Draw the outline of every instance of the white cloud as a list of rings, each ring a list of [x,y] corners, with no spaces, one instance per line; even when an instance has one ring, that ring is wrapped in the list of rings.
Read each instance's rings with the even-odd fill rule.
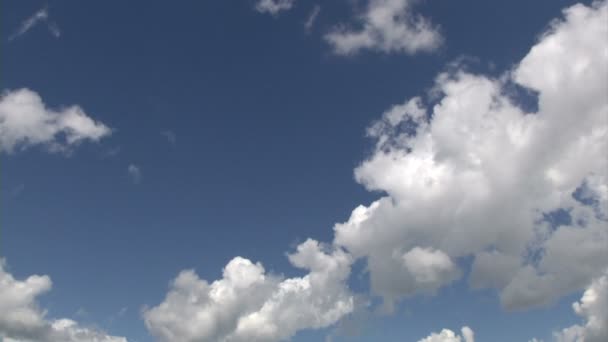
[[[294,254],[288,255],[292,265],[309,271],[305,276],[285,279],[278,276],[267,274],[262,265],[237,256],[228,263],[224,270],[222,279],[216,280],[210,284],[200,278],[192,271],[183,271],[173,282],[169,293],[161,304],[144,312],[145,323],[151,333],[162,341],[276,341],[288,339],[301,329],[320,328],[331,325],[353,310],[354,300],[347,288],[346,283],[352,261],[349,255],[340,249],[329,249],[312,240],[308,240],[299,246]]]
[[[313,6],[313,8],[304,24],[306,31],[309,32],[311,31],[314,25],[321,10],[321,8],[318,4]]]
[[[333,47],[335,53],[343,55],[353,54],[365,49],[374,50],[389,53],[403,53],[412,54],[425,51],[432,51],[440,46],[442,39],[436,27],[425,18],[412,12],[412,5],[417,1],[413,0],[368,0],[367,10],[359,16],[357,25],[361,28],[354,28],[343,26],[339,26],[325,36],[326,41]]]
[[[51,289],[52,283],[48,276],[33,275],[24,280],[18,280],[6,271],[4,260],[0,260],[0,340],[16,342],[37,342],[41,341],[48,342],[126,342],[126,338],[111,336],[101,331],[84,327],[69,319],[50,320],[46,318],[46,311],[40,308],[37,303],[36,298]]]
[[[61,33],[58,27],[55,23],[49,22],[49,14],[48,7],[43,7],[21,23],[20,27],[9,37],[9,42],[23,35],[29,31],[37,25],[41,23],[46,23],[48,29],[51,34],[56,38],[60,37]]]
[[[264,13],[268,13],[272,15],[278,15],[280,12],[288,10],[292,8],[296,0],[258,0],[256,4],[255,9],[259,12]]]
[[[574,325],[555,334],[555,338],[557,342],[599,342],[608,341],[608,269],[602,276],[594,280],[584,293],[580,301],[573,304],[574,311],[585,320],[584,325]]]
[[[602,1],[591,6],[576,5],[565,10],[565,19],[553,22],[550,29],[511,72],[498,79],[458,70],[438,76],[429,105],[419,96],[387,110],[381,120],[371,126],[368,132],[376,141],[376,150],[355,171],[356,180],[369,190],[382,192],[387,195],[369,205],[356,207],[348,221],[335,226],[335,244],[345,247],[354,257],[367,259],[372,292],[383,297],[389,306],[401,298],[428,291],[429,287],[421,279],[434,279],[431,289],[453,281],[456,259],[474,255],[471,284],[475,288],[489,287],[499,289],[502,304],[509,309],[522,309],[549,304],[564,295],[582,288],[608,265],[608,203],[607,199],[608,165],[605,154],[608,149],[608,40],[608,4]],[[538,92],[538,112],[531,113],[525,111],[510,90],[514,85]],[[416,267],[404,267],[404,253],[413,250],[436,251],[435,262],[418,263]],[[572,220],[555,227],[544,219],[546,215],[560,209],[568,213]],[[437,270],[445,270],[450,276],[442,277]]]
[[[369,190],[386,194],[375,202],[355,208],[347,222],[336,224],[334,241],[329,252],[312,239],[299,246],[297,252],[289,256],[292,265],[309,270],[306,276],[286,279],[267,274],[261,265],[239,257],[228,263],[221,279],[208,283],[191,271],[183,271],[175,280],[163,303],[144,312],[147,328],[162,341],[276,341],[289,338],[302,329],[328,327],[353,310],[354,300],[346,284],[352,262],[363,257],[367,262],[372,294],[383,297],[389,307],[400,299],[421,293],[433,293],[463,275],[458,266],[459,258],[474,257],[469,281],[474,288],[497,288],[504,308],[523,309],[548,304],[564,295],[581,289],[608,266],[608,162],[604,156],[608,146],[608,78],[608,25],[608,3],[604,1],[590,6],[578,5],[565,9],[565,19],[555,21],[519,64],[499,79],[458,70],[438,76],[429,101],[417,96],[389,109],[367,132],[376,140],[376,149],[355,171],[355,179]],[[512,88],[529,88],[538,94],[538,110],[532,113],[522,108]],[[473,341],[473,332],[465,326],[460,336],[446,329],[421,341]],[[389,14],[403,2],[372,1],[373,18],[387,16],[380,5],[387,5]],[[567,213],[572,220],[557,225],[544,219],[557,209]],[[585,317],[592,310],[584,299],[579,305]]]
[[[462,336],[458,335],[452,331],[448,329],[444,329],[439,333],[433,333],[429,336],[423,339],[419,340],[419,342],[474,342],[474,332],[470,328],[465,326],[461,330]]]
[[[127,171],[132,180],[135,184],[139,184],[140,183],[142,179],[142,175],[140,167],[136,166],[138,165],[130,164],[127,169]]]
[[[73,147],[86,140],[98,141],[103,137],[108,135],[112,132],[106,125],[91,118],[78,106],[71,106],[57,110],[47,108],[38,94],[28,89],[21,89],[5,92],[0,98],[0,151],[11,153],[17,150],[22,150],[32,146],[43,145],[51,151],[68,151]]]

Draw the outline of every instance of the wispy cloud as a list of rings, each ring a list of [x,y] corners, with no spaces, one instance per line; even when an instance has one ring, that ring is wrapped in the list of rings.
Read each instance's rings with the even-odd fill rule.
[[[55,37],[58,38],[61,36],[61,32],[57,24],[50,21],[49,11],[47,6],[45,6],[23,21],[18,29],[9,37],[9,42],[25,34],[39,24],[45,24],[50,33]]]
[[[132,180],[135,184],[139,184],[141,181],[142,177],[141,168],[133,164],[130,164],[127,169],[128,173]]]
[[[161,135],[165,137],[169,143],[173,145],[176,144],[177,137],[176,136],[175,132],[174,132],[170,130],[166,130],[161,132]]]
[[[313,8],[306,21],[304,25],[307,32],[311,31],[316,21],[321,10],[321,8],[318,4],[313,7]]]

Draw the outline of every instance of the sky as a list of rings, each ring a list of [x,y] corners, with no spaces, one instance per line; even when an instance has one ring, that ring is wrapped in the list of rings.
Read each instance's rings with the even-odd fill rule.
[[[285,341],[544,342],[602,342],[608,340],[608,22],[608,1],[541,1],[338,0],[76,1],[11,0],[0,3],[0,340],[7,342]]]

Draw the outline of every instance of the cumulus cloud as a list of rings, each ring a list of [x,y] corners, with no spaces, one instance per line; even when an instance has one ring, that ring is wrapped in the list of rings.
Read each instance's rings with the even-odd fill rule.
[[[0,340],[16,342],[126,342],[126,338],[107,335],[101,331],[84,327],[72,320],[68,319],[51,320],[46,318],[46,311],[39,307],[36,298],[51,289],[52,285],[51,279],[47,276],[33,275],[24,280],[17,280],[11,274],[7,272],[4,260],[0,260]]]
[[[54,37],[59,38],[61,34],[61,32],[58,27],[55,23],[49,21],[49,14],[48,7],[43,7],[32,15],[23,21],[18,29],[9,37],[9,42],[25,34],[37,25],[43,23],[45,23],[49,31]]]
[[[292,8],[296,0],[258,0],[254,8],[259,12],[264,13],[268,13],[272,15],[278,15],[280,12],[288,10]]]
[[[584,319],[584,325],[574,325],[555,334],[555,338],[557,342],[600,342],[608,340],[608,269],[602,276],[595,279],[585,291],[580,301],[574,303],[573,308],[577,315]]]
[[[349,255],[340,249],[324,246],[313,240],[308,240],[297,247],[296,252],[288,256],[292,265],[309,271],[305,276],[285,279],[279,276],[266,273],[262,265],[241,257],[234,258],[224,267],[223,278],[209,283],[201,279],[191,270],[181,272],[171,285],[171,289],[162,303],[144,312],[145,323],[150,332],[162,341],[278,341],[291,338],[298,330],[327,327],[354,310],[354,299],[346,285],[352,261]]]
[[[0,151],[10,153],[33,146],[41,145],[52,151],[68,151],[82,142],[87,140],[95,142],[110,134],[111,130],[105,125],[91,118],[78,106],[71,106],[56,110],[48,108],[37,93],[28,89],[20,89],[6,92],[0,96]]]
[[[604,1],[588,6],[577,4],[564,11],[565,19],[554,22],[518,65],[498,79],[457,69],[440,75],[427,99],[416,97],[386,111],[381,119],[369,128],[368,133],[376,142],[376,150],[355,171],[355,179],[369,190],[384,192],[386,196],[370,204],[357,207],[348,221],[335,225],[335,244],[345,247],[354,257],[367,259],[373,293],[383,297],[389,305],[396,300],[443,286],[457,277],[457,259],[467,256],[474,256],[470,282],[474,288],[498,288],[503,306],[509,309],[523,309],[550,304],[563,295],[581,289],[608,265],[608,165],[605,154],[608,149],[608,40],[608,4]],[[527,112],[511,89],[518,87],[538,94],[538,111]],[[556,211],[564,212],[570,219],[553,223],[546,218]]]
[[[456,333],[448,329],[444,329],[439,333],[433,333],[427,337],[423,339],[419,340],[419,342],[474,342],[474,334],[473,330],[466,326],[461,329],[462,336],[457,335]]]
[[[164,302],[144,312],[147,328],[162,341],[277,341],[291,337],[300,329],[327,327],[354,310],[354,299],[346,284],[353,260],[366,260],[372,294],[383,298],[388,307],[408,296],[434,293],[462,276],[459,260],[473,258],[469,281],[473,288],[496,288],[506,309],[525,309],[549,304],[566,294],[582,289],[608,267],[608,160],[604,157],[608,146],[608,40],[608,1],[587,5],[575,5],[565,10],[563,19],[554,21],[529,52],[511,71],[497,78],[471,73],[459,67],[438,76],[431,93],[409,99],[387,110],[367,131],[376,143],[373,153],[355,169],[355,179],[369,190],[385,194],[378,201],[355,208],[346,222],[336,224],[331,248],[308,239],[289,259],[293,265],[309,271],[305,276],[286,279],[265,272],[261,264],[238,257],[229,262],[221,279],[208,283],[191,271],[183,271],[173,282]],[[421,341],[473,341],[473,331],[463,328],[461,337],[446,329]],[[513,88],[537,95],[538,109],[528,110]],[[589,299],[578,304],[582,316],[597,317]],[[371,1],[370,6],[406,7],[402,1],[377,1]],[[562,220],[547,219],[557,211],[568,217]],[[382,9],[373,17],[387,15]],[[579,331],[588,325],[572,328]]]
[[[374,50],[387,53],[403,53],[412,54],[425,51],[432,51],[440,46],[442,39],[438,29],[427,19],[414,13],[412,7],[416,0],[368,0],[368,5],[365,11],[359,15],[356,28],[349,26],[339,26],[324,36],[326,40],[333,48],[335,53],[343,55],[353,54],[363,50]]]

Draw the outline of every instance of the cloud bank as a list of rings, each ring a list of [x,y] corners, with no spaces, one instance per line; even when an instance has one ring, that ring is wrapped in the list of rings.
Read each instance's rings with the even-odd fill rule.
[[[373,293],[384,298],[389,305],[399,299],[440,288],[454,280],[459,257],[474,256],[470,280],[473,288],[495,288],[499,290],[502,304],[508,309],[525,309],[549,304],[563,295],[581,289],[608,264],[608,167],[604,152],[608,150],[608,41],[608,5],[603,1],[592,6],[576,5],[565,10],[565,20],[557,21],[514,69],[498,79],[457,70],[439,76],[426,104],[421,96],[410,99],[388,110],[367,132],[376,140],[376,151],[355,170],[355,179],[369,190],[384,192],[386,196],[370,204],[356,207],[348,221],[335,225],[335,244],[345,247],[354,257],[367,259]],[[523,109],[511,90],[515,86],[538,93],[538,111],[530,112]],[[566,212],[570,222],[552,222],[546,218],[557,211]],[[406,261],[412,253],[421,261],[417,265]]]
[[[23,150],[30,147],[40,145],[45,147],[50,151],[68,151],[85,140],[96,142],[111,133],[110,129],[104,124],[93,119],[78,106],[71,106],[57,110],[47,108],[39,95],[35,92],[28,89],[19,89],[5,92],[0,96],[0,152],[12,153],[17,150]]]
[[[554,21],[529,52],[514,68],[498,78],[472,73],[458,67],[437,77],[432,91],[389,108],[367,131],[376,143],[373,153],[355,169],[355,179],[369,190],[385,194],[375,202],[355,208],[347,221],[335,225],[332,245],[325,248],[313,240],[305,241],[289,259],[294,266],[310,271],[305,277],[285,279],[267,274],[261,265],[238,257],[225,266],[223,278],[209,284],[191,271],[182,272],[174,281],[163,303],[144,312],[147,328],[162,341],[276,341],[288,338],[299,330],[329,326],[353,311],[353,296],[347,286],[351,263],[360,258],[367,262],[372,295],[380,297],[389,308],[405,298],[420,294],[433,294],[468,273],[471,288],[495,288],[505,309],[521,310],[548,305],[566,294],[581,290],[608,267],[608,160],[604,157],[608,146],[608,97],[608,1],[587,6],[578,4],[564,10],[564,18]],[[363,17],[363,31],[336,31],[339,52],[348,54],[362,48],[412,51],[426,44],[400,46],[401,38],[430,26],[392,15],[410,7],[410,2],[375,0]],[[422,341],[474,341],[471,329],[462,330],[462,337],[447,329]],[[593,296],[589,295],[577,305],[577,312],[592,322],[598,321]],[[532,110],[523,104],[522,94],[529,94],[537,103]],[[463,272],[463,259],[472,260],[471,272]],[[381,44],[369,43],[367,36],[380,37]],[[585,330],[593,324],[573,328],[573,332]],[[567,219],[553,220],[557,212]]]

